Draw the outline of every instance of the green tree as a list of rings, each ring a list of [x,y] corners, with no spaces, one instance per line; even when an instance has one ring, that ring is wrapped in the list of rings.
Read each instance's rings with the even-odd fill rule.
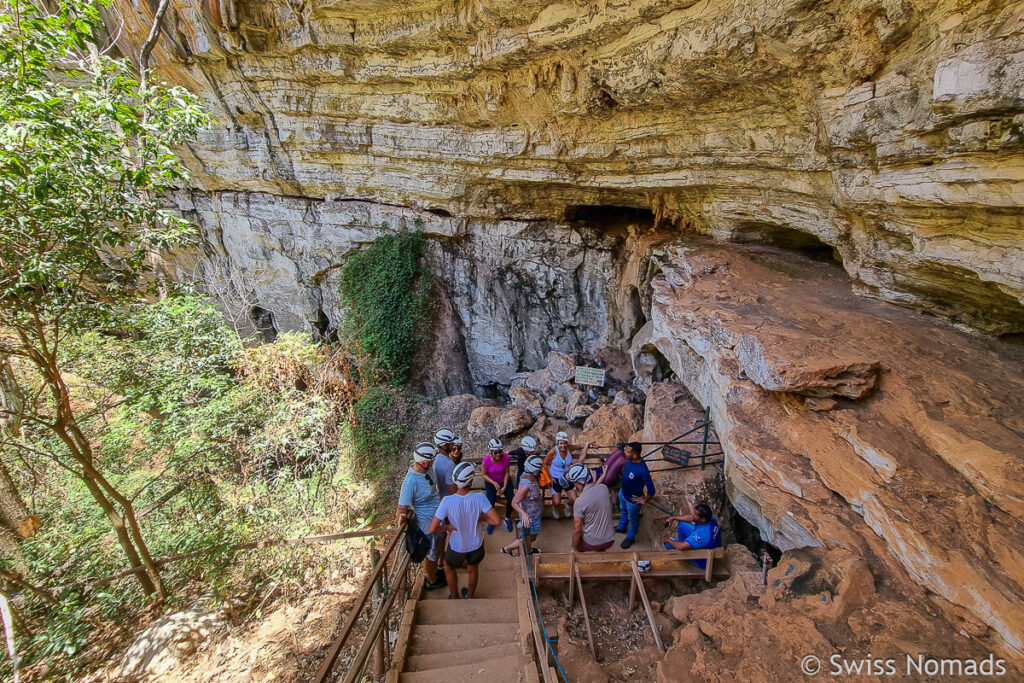
[[[70,331],[101,326],[128,303],[140,300],[155,282],[151,253],[180,244],[193,235],[190,224],[164,208],[166,193],[185,182],[188,175],[174,148],[196,134],[207,120],[196,99],[181,89],[139,84],[127,60],[110,59],[93,37],[101,34],[97,2],[63,0],[53,12],[16,0],[0,0],[0,354],[19,359],[34,368],[40,389],[25,400],[24,423],[51,432],[59,445],[45,454],[81,479],[108,519],[145,593],[164,592],[158,568],[150,555],[131,503],[105,476],[72,401],[60,354],[61,343]],[[27,450],[26,443],[8,437],[9,444]]]

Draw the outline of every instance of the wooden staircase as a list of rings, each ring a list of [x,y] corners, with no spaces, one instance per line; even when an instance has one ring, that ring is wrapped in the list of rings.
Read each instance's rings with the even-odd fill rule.
[[[539,683],[544,672],[538,667],[533,629],[529,608],[532,597],[529,586],[524,579],[522,558],[503,555],[499,549],[514,538],[499,526],[485,541],[486,555],[480,566],[480,577],[475,597],[471,600],[448,599],[448,588],[423,592],[421,577],[406,607],[387,683],[451,683],[456,681],[496,683]],[[460,589],[468,584],[466,570],[459,570]]]

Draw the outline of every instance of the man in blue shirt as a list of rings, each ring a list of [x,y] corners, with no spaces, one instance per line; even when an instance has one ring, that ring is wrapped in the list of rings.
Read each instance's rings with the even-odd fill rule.
[[[625,447],[626,462],[622,472],[621,487],[619,492],[620,518],[616,529],[617,533],[626,533],[626,537],[621,544],[622,549],[628,549],[635,541],[638,532],[641,507],[655,495],[655,487],[649,470],[641,455],[641,445],[636,442],[629,442]]]
[[[435,449],[430,443],[419,443],[414,450],[413,463],[406,475],[401,488],[396,514],[397,522],[399,526],[411,517],[421,530],[430,537],[431,547],[423,562],[425,575],[424,586],[425,590],[432,590],[446,585],[445,575],[438,572],[438,553],[443,538],[441,534],[428,532],[431,522],[441,501],[436,485],[431,476],[433,464],[437,454]]]
[[[718,522],[713,517],[710,507],[703,502],[694,507],[694,511],[690,514],[668,517],[665,521],[666,527],[673,522],[677,522],[677,536],[674,540],[671,536],[664,538],[666,549],[686,550],[691,549],[714,549],[722,546],[721,534]],[[706,565],[706,560],[692,560],[693,564],[703,569]]]

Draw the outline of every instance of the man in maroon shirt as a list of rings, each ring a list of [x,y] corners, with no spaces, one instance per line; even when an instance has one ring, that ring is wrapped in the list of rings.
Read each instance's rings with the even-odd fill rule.
[[[623,443],[619,443],[616,450],[602,463],[603,472],[596,483],[601,483],[606,485],[612,493],[612,504],[615,512],[618,513],[618,492],[622,473],[625,465],[626,459]]]

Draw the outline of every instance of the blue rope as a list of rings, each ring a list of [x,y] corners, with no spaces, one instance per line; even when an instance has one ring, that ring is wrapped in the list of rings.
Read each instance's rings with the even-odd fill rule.
[[[544,639],[549,651],[564,682],[569,683],[569,680],[551,644],[551,641],[546,631],[546,627],[543,620],[535,579],[533,573],[532,565],[529,560],[530,556],[525,538],[525,529],[520,528],[521,534],[516,535],[522,539],[522,548],[527,562],[528,574],[537,609],[538,620],[541,626]]]

